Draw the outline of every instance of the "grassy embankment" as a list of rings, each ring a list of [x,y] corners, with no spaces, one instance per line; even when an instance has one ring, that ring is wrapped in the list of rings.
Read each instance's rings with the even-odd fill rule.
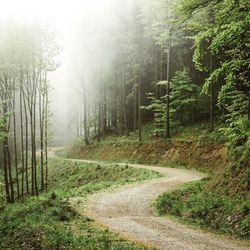
[[[158,140],[151,138],[147,130],[144,133],[144,138],[143,142],[137,142],[135,133],[127,137],[110,137],[103,142],[86,147],[80,143],[76,145],[64,155],[74,158],[95,159],[110,161],[119,161],[132,162],[147,164],[157,164],[163,166],[193,168],[208,173],[210,177],[206,180],[188,185],[182,190],[160,196],[156,202],[156,208],[161,215],[173,215],[177,217],[185,223],[189,223],[215,231],[233,235],[239,237],[249,239],[250,235],[250,142],[234,150],[233,154],[228,154],[228,143],[224,137],[217,131],[211,134],[207,133],[205,129],[195,126],[181,130],[182,132],[175,133],[171,141]]]
[[[82,202],[87,195],[108,187],[152,178],[161,177],[158,173],[151,171],[112,164],[105,165],[101,164],[88,164],[74,161],[52,158],[50,162],[49,192],[38,197],[28,198],[21,203],[7,205],[1,207],[0,214],[0,249],[87,249],[104,249],[144,249],[144,247],[130,242],[121,238],[117,235],[97,226],[91,219],[77,213],[75,209],[70,204],[68,198],[80,196],[79,203]],[[85,204],[78,204],[82,206]]]

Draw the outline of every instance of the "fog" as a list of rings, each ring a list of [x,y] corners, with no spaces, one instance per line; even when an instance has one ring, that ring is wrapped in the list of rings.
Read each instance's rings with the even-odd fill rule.
[[[73,0],[69,1],[65,0],[13,0],[9,1],[1,1],[0,17],[1,21],[10,20],[27,23],[38,22],[48,25],[54,29],[56,33],[56,41],[60,48],[60,53],[56,59],[59,66],[55,71],[49,73],[49,80],[52,87],[50,95],[50,103],[52,114],[52,124],[54,137],[62,137],[68,140],[76,135],[74,120],[76,120],[75,113],[79,105],[79,101],[82,97],[82,81],[86,84],[90,84],[90,77],[93,81],[94,74],[100,65],[96,65],[95,59],[113,56],[111,55],[104,55],[104,47],[110,36],[115,35],[111,32],[115,27],[118,21],[118,16],[125,14],[131,1],[111,0]]]

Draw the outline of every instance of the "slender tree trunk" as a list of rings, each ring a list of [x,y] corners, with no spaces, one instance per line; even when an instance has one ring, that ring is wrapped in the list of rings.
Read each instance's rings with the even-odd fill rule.
[[[163,78],[163,53],[161,48],[160,57],[160,79],[162,82]],[[162,88],[160,84],[159,89],[159,100],[162,96]]]
[[[170,0],[168,0],[168,15],[167,13],[168,19],[168,34],[169,36],[168,41],[168,45],[167,62],[167,82],[166,105],[166,121],[165,134],[165,138],[168,139],[170,138],[170,95],[170,64],[171,46],[171,34],[169,21],[170,17],[170,10],[169,12],[170,6]]]
[[[5,189],[6,197],[6,201],[9,203],[11,203],[11,198],[10,191],[9,187],[10,187],[9,179],[9,175],[8,171],[9,172],[7,159],[6,150],[6,142],[4,139],[3,144],[3,161],[4,173]]]
[[[39,193],[38,189],[37,176],[37,164],[36,157],[37,159],[36,154],[36,109],[37,93],[37,79],[36,82],[35,86],[34,101],[34,123],[33,121],[34,129],[34,139],[33,146],[34,162],[34,174],[35,180],[34,178],[35,184],[35,194],[38,195]]]
[[[134,124],[133,123],[134,126],[134,131],[136,131],[137,123],[137,93],[136,89],[138,88],[135,88],[134,99],[134,105],[133,109],[134,115],[133,113],[134,117],[134,120],[133,118]]]
[[[119,116],[118,118],[119,108],[119,104],[118,106],[119,101],[118,88],[118,84],[116,84],[115,94],[116,92],[115,99],[115,103],[114,118],[114,127],[116,131],[118,127],[118,120]]]
[[[99,100],[98,105],[98,142],[100,142],[101,136],[101,100]]]
[[[126,106],[126,101],[125,86],[125,73],[124,64],[122,61],[122,99],[123,111],[123,115],[124,125],[127,137],[129,134],[129,133],[127,121]]]
[[[87,102],[87,121],[90,122],[91,118],[91,110],[90,103]],[[91,124],[88,124],[87,129],[87,136],[89,139],[90,135],[90,130]]]
[[[209,120],[210,126],[210,131],[211,133],[214,129],[214,91],[213,82],[211,82],[210,87],[210,93],[209,108],[210,116]],[[210,50],[209,59],[209,67],[210,75],[212,74],[213,70],[213,60],[212,53]],[[214,11],[212,7],[211,6],[209,12],[210,18],[210,24],[213,24],[214,22]]]
[[[15,92],[14,90],[13,97],[13,104],[12,102],[13,108],[13,122],[14,138],[14,161],[15,165],[16,179],[17,195],[17,199],[20,199],[20,194],[19,177],[18,167],[17,150],[17,140],[16,123],[16,116],[15,105],[16,103],[15,98],[16,100],[15,96]],[[14,88],[15,90],[15,87]]]
[[[106,84],[104,84],[103,91],[103,137],[105,140],[107,129],[107,101],[106,88]]]
[[[167,56],[167,85],[166,102],[166,120],[165,137],[166,139],[170,138],[170,96],[169,98],[170,92],[170,75],[169,77],[170,71],[170,56],[171,42],[169,37],[168,53]]]
[[[44,106],[45,102],[44,93],[44,87],[42,83],[42,77],[40,74],[40,82],[39,101],[39,113],[40,131],[40,175],[41,181],[40,186],[41,192],[44,192]]]
[[[31,193],[34,197],[35,193],[35,184],[34,177],[35,179],[34,174],[34,160],[33,143],[34,143],[33,136],[34,135],[33,128],[34,130],[33,123],[33,111],[30,111],[30,133],[31,139],[30,137],[31,149]]]
[[[11,199],[10,199],[13,204],[15,200],[14,191],[13,181],[12,174],[12,169],[10,153],[9,148],[8,142],[8,138],[6,136],[5,143],[5,151],[7,162],[9,176],[9,180]]]
[[[155,91],[155,96],[158,100],[159,97],[158,96],[158,84],[157,86],[158,80],[158,49],[156,46],[156,56],[155,60],[156,58],[155,63],[155,78],[156,82]]]
[[[98,116],[97,109],[98,104],[97,103],[97,99],[95,96],[94,107],[94,135],[98,134],[97,133],[97,121],[96,121]]]
[[[26,101],[25,96],[24,90],[22,90],[23,102],[25,118],[25,172],[26,190],[27,194],[29,194],[29,178],[28,163],[28,159],[29,141],[29,128],[28,113],[27,108],[28,110],[28,105]]]
[[[156,45],[156,54],[155,69],[155,79],[156,83],[155,90],[155,98],[158,99],[160,98],[159,95],[158,87],[159,89],[158,82],[158,49]],[[159,125],[157,121],[156,126],[156,128],[159,129]],[[159,135],[157,130],[156,133],[156,137],[160,136]],[[156,115],[157,117],[157,114]]]
[[[22,92],[23,84],[22,79],[22,75],[21,77],[21,82],[19,92],[19,97],[20,115],[20,129],[21,147],[21,193],[22,199],[24,196],[24,174],[25,170],[24,167],[24,136],[23,119],[23,102],[22,97],[23,99]]]
[[[86,89],[84,89],[83,104],[83,109],[84,115],[83,120],[84,118],[83,124],[84,122],[83,126],[84,124],[84,134],[85,144],[88,145],[89,145],[88,134],[88,128],[87,113],[87,98]]]
[[[141,61],[140,59],[139,66],[139,70],[138,85],[138,131],[139,141],[142,141],[142,133],[141,118]]]
[[[210,121],[210,131],[212,132],[214,129],[214,103],[213,105],[214,100],[212,99],[214,99],[214,95],[213,82],[211,82],[210,86],[209,105]],[[212,53],[210,51],[210,74],[212,73],[213,69]]]
[[[46,84],[45,97],[45,130],[44,138],[45,154],[45,190],[49,189],[48,188],[48,138],[48,128],[49,130],[48,125],[49,113],[48,106],[49,102],[48,91],[47,76],[46,74],[45,80]]]

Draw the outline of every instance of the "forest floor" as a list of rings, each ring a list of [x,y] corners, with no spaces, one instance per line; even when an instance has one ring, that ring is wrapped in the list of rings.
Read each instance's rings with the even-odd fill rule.
[[[190,224],[205,230],[241,239],[250,240],[250,141],[244,145],[233,150],[230,146],[229,142],[219,129],[210,133],[199,125],[193,126],[175,134],[171,140],[163,140],[152,136],[152,132],[150,124],[144,128],[143,141],[139,142],[136,133],[131,133],[129,137],[112,135],[107,137],[99,143],[93,142],[86,147],[83,141],[77,142],[72,146],[65,150],[57,153],[63,157],[78,159],[84,159],[102,161],[109,163],[119,162],[135,164],[143,164],[147,165],[196,170],[207,174],[208,177],[201,181],[187,184],[172,192],[167,192],[159,196],[156,200],[154,205],[158,214],[162,216],[171,216],[176,218],[180,222],[184,224]]]
[[[48,191],[38,197],[28,197],[21,201],[14,204],[6,204],[0,196],[0,249],[20,249],[29,250],[34,249],[38,250],[65,249],[104,250],[110,249],[115,250],[130,250],[149,249],[141,244],[135,243],[120,237],[119,235],[111,232],[105,228],[101,227],[92,219],[86,216],[80,214],[70,205],[69,200],[76,196],[78,206],[84,206],[86,197],[103,189],[119,186],[130,183],[140,182],[144,180],[162,177],[162,175],[156,172],[143,169],[136,169],[126,165],[120,166],[116,164],[86,163],[79,161],[54,157],[49,157],[49,176]]]
[[[112,190],[108,189],[92,195],[88,197],[87,205],[83,201],[84,206],[79,205],[79,197],[75,197],[69,200],[78,213],[89,217],[112,230],[119,233],[129,239],[146,244],[151,248],[164,249],[195,249],[199,250],[206,249],[220,249],[223,245],[223,249],[250,249],[250,244],[246,241],[235,240],[203,231],[193,227],[181,224],[169,217],[159,217],[154,211],[153,204],[157,197],[164,192],[170,192],[179,188],[185,183],[191,182],[203,179],[207,176],[196,171],[180,169],[161,167],[133,164],[129,164],[130,167],[151,170],[158,172],[165,177],[145,181],[141,183],[133,184],[129,184]],[[96,161],[88,160],[80,160],[87,163],[97,163]],[[118,165],[125,165],[123,163]]]
[[[250,249],[250,242],[241,241],[237,241],[210,233],[195,229],[189,226],[183,225],[170,218],[157,216],[153,211],[152,204],[157,197],[162,193],[172,191],[185,183],[199,180],[205,177],[205,175],[197,172],[186,170],[161,167],[155,167],[143,165],[129,164],[129,166],[157,171],[165,176],[161,178],[153,180],[145,181],[142,183],[123,186],[115,191],[111,191],[107,190],[93,195],[89,198],[88,204],[86,208],[77,207],[77,204],[72,201],[78,212],[83,213],[89,217],[130,239],[141,242],[158,249],[195,249],[199,250],[206,249],[220,249],[223,245],[223,249]]]

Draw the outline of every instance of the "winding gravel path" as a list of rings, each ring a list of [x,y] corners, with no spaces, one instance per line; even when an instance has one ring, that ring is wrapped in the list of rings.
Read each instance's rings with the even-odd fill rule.
[[[130,239],[144,243],[149,246],[159,249],[183,250],[189,249],[195,250],[232,249],[243,250],[250,249],[249,242],[237,241],[230,240],[224,237],[194,229],[186,225],[182,225],[171,219],[156,216],[152,209],[152,203],[161,193],[171,191],[175,189],[180,185],[189,182],[202,179],[205,175],[195,172],[187,170],[161,167],[155,167],[142,165],[128,164],[137,168],[143,168],[156,171],[164,175],[165,177],[130,185],[123,186],[116,190],[109,190],[91,196],[85,211],[85,214],[113,230],[122,234]]]
[[[164,177],[157,179],[145,181],[141,183],[131,184],[120,187],[116,189],[110,189],[90,196],[86,207],[75,204],[78,211],[94,219],[98,222],[114,231],[118,232],[128,238],[158,249],[185,250],[213,250],[217,249],[228,250],[250,250],[250,246],[249,242],[232,240],[225,237],[195,229],[190,226],[183,225],[171,219],[164,217],[159,217],[155,215],[152,209],[152,203],[158,196],[164,192],[169,192],[177,188],[182,184],[202,179],[206,176],[200,173],[183,169],[179,169],[132,164],[128,165],[137,168],[142,168],[156,171],[164,175]],[[97,163],[96,161],[80,160],[87,163]]]

